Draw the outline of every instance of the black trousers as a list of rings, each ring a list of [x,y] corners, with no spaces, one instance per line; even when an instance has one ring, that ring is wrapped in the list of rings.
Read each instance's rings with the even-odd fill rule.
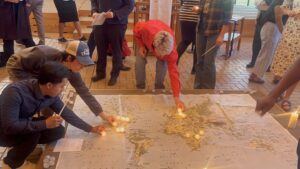
[[[3,54],[1,56],[1,64],[5,65],[7,61],[12,54],[14,54],[14,40],[5,40],[4,38],[3,43],[4,43],[3,46]],[[30,47],[35,46],[35,44],[32,38],[27,38],[29,39],[22,39],[22,44],[24,44],[26,48]]]
[[[258,23],[259,21],[257,18],[256,28],[255,26],[255,31],[253,40],[252,49],[252,58],[250,63],[253,64],[257,63],[256,62],[256,60],[261,48],[261,40],[260,33],[262,28],[261,24]]]
[[[30,133],[22,135],[8,135],[0,134],[0,146],[13,147],[8,152],[6,157],[4,158],[4,162],[14,169],[20,167],[24,162],[27,157],[35,148],[37,144],[44,144],[52,142],[64,137],[65,129],[63,126],[59,126],[59,127],[51,129],[47,129],[39,132],[34,133]]]
[[[197,24],[196,22],[184,21],[180,21],[181,27],[181,39],[182,39],[179,43],[177,47],[178,58],[177,63],[178,64],[181,57],[187,48],[191,43],[195,43],[196,33],[196,28]],[[196,62],[197,64],[197,56],[195,48],[193,48],[193,67],[194,69]]]
[[[87,43],[89,48],[90,54],[91,58],[92,57],[95,47],[96,49],[96,44],[94,32],[94,27],[92,31],[93,32],[91,32]]]
[[[120,72],[120,69],[122,65],[122,45],[127,27],[127,25],[123,24],[104,24],[106,25],[95,26],[94,29],[94,37],[96,42],[98,57],[96,70],[96,74],[99,75],[106,75],[107,55],[107,50],[110,43],[112,47],[112,64],[113,64],[111,73],[111,77],[118,77]]]

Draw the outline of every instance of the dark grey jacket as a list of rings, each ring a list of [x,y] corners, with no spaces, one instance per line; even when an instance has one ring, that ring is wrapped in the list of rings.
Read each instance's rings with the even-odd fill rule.
[[[33,47],[24,49],[15,54],[11,56],[7,63],[6,68],[10,77],[14,80],[21,80],[33,78],[37,77],[40,69],[43,64],[48,61],[53,61],[62,62],[63,57],[63,53],[57,49],[47,46],[40,45]],[[82,79],[80,73],[70,71],[70,76],[68,79],[70,83],[75,89],[75,90],[96,116],[103,111],[101,106],[94,96],[92,95]]]
[[[127,24],[128,22],[128,17],[134,7],[134,0],[91,0],[92,10],[92,12],[99,12],[99,13],[103,12],[112,11],[114,15],[114,18],[110,19],[106,19],[105,23],[103,24]]]
[[[6,87],[3,91],[0,97],[0,134],[8,135],[29,134],[27,133],[39,132],[47,129],[45,120],[33,121],[32,118],[36,113],[41,111],[41,110],[49,107],[55,112],[60,112],[64,104],[59,97],[53,97],[45,96],[41,93],[39,85],[37,79],[30,79],[13,83]],[[91,132],[92,127],[81,119],[71,110],[65,107],[61,115],[63,119],[74,126],[87,132]]]

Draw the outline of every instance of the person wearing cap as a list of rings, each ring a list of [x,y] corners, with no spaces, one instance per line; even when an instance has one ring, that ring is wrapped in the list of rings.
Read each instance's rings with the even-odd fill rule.
[[[68,79],[70,83],[74,88],[78,94],[88,106],[94,114],[111,123],[115,120],[114,116],[111,116],[104,112],[100,104],[96,99],[91,93],[83,81],[79,72],[83,68],[90,65],[94,64],[93,60],[90,57],[89,49],[86,43],[81,41],[71,41],[66,47],[65,51],[60,51],[57,49],[47,46],[42,45],[24,49],[13,55],[11,57],[8,61],[6,67],[9,77],[13,81],[17,81],[25,79],[36,78],[38,77],[40,68],[48,61],[54,61],[59,62],[69,69],[70,73]]]
[[[2,169],[34,169],[36,165],[25,160],[38,144],[46,144],[57,140],[64,137],[65,129],[61,124],[65,119],[70,124],[86,132],[101,134],[105,129],[105,125],[100,125],[92,126],[81,119],[71,110],[67,107],[65,107],[59,96],[67,82],[67,78],[69,75],[69,69],[60,63],[51,61],[46,63],[40,67],[40,72],[37,79],[29,79],[10,84],[4,89],[0,97],[0,146],[11,147],[3,161]],[[33,116],[45,108],[49,108],[56,112],[55,115],[46,118],[42,116],[39,117]],[[62,113],[59,112],[63,109]]]
[[[184,103],[180,100],[179,96],[180,92],[180,82],[178,69],[176,64],[178,57],[175,40],[173,32],[170,27],[161,21],[157,20],[149,20],[149,21],[137,23],[134,27],[134,37],[139,48],[138,56],[136,58],[135,68],[136,78],[136,87],[140,89],[145,89],[146,85],[145,86],[146,74],[145,67],[147,62],[146,57],[148,52],[153,52],[155,57],[157,58],[156,66],[155,89],[165,89],[164,83],[163,85],[167,69],[168,69],[175,102],[176,106],[184,110]]]

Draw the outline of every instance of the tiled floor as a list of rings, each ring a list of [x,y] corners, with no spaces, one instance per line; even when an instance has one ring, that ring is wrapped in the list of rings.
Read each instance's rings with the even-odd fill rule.
[[[246,69],[245,66],[250,60],[252,40],[249,38],[244,38],[242,44],[240,51],[234,50],[233,55],[230,59],[226,60],[220,55],[224,53],[224,47],[220,48],[219,53],[216,59],[217,75],[217,80],[216,89],[221,90],[256,90],[261,92],[265,94],[274,86],[271,82],[273,75],[270,73],[266,73],[265,77],[266,83],[262,85],[250,83],[248,81],[248,76],[252,69]],[[118,82],[115,86],[108,86],[107,83],[110,77],[111,64],[111,60],[109,56],[107,67],[107,78],[99,82],[94,83],[89,79],[94,75],[95,71],[95,66],[88,67],[81,71],[82,76],[87,84],[91,90],[103,89],[122,90],[127,90],[135,89],[135,78],[134,67],[135,57],[131,56],[125,59],[125,64],[131,67],[131,70],[127,72],[121,72]],[[190,74],[192,62],[192,55],[186,51],[182,57],[179,64],[180,78],[182,86],[182,91],[189,90],[193,90],[194,75]],[[156,59],[153,57],[148,57],[147,72],[147,89],[151,90],[154,88],[155,68],[155,63]],[[6,86],[9,82],[5,68],[0,68],[0,89]],[[294,109],[300,102],[300,88],[298,86],[291,99],[293,104]],[[66,44],[57,43],[57,40],[53,39],[47,39],[46,44],[53,47],[63,50]],[[165,84],[168,90],[170,89],[170,84],[169,79],[167,74]],[[20,50],[23,46],[16,45],[16,51]],[[0,42],[0,52],[3,45]],[[96,55],[94,52],[94,59],[96,59]]]

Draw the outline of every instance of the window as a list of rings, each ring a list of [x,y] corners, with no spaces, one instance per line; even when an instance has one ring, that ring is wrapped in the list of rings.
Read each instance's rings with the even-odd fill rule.
[[[248,6],[254,6],[254,4],[255,0],[235,0],[235,4],[237,5]]]

